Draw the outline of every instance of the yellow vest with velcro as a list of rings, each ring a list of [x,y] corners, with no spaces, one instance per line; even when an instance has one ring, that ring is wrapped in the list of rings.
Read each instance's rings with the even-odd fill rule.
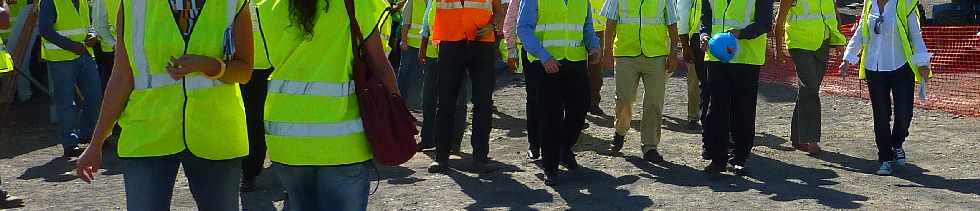
[[[168,1],[124,0],[125,20],[123,36],[130,66],[133,73],[133,89],[118,124],[124,129],[119,140],[118,153],[119,157],[151,157],[171,155],[187,150],[198,157],[210,160],[226,160],[248,155],[248,144],[244,108],[238,85],[209,79],[200,72],[187,75],[181,80],[172,80],[166,69],[170,59],[186,55],[199,55],[222,60],[225,55],[224,47],[225,31],[231,26],[238,11],[244,5],[244,0],[210,0],[205,3],[188,41],[185,40],[178,28]]]
[[[621,2],[618,6],[619,19],[617,20],[616,33],[616,37],[614,43],[614,56],[621,57],[632,57],[636,56],[655,57],[664,56],[669,53],[669,38],[665,16],[666,4],[665,0],[620,0],[626,2]]]
[[[590,6],[592,14],[594,31],[601,32],[605,31],[607,19],[602,15],[601,16],[601,11],[605,4],[605,0],[590,0]]]
[[[105,0],[106,12],[107,12],[106,16],[106,20],[108,29],[112,36],[116,36],[116,23],[119,9],[121,5],[121,0]],[[114,52],[114,46],[107,45],[103,43],[101,46],[103,52]]]
[[[426,0],[410,0],[409,3],[413,4],[411,14],[402,14],[405,15],[411,15],[411,21],[409,31],[407,35],[408,39],[408,46],[415,48],[419,48],[421,44],[421,38],[422,40],[421,32],[422,24],[425,17],[425,11],[427,7]],[[430,26],[432,25],[430,22]]]
[[[78,0],[78,10],[71,0],[53,0],[57,16],[53,27],[56,32],[72,41],[79,43],[83,43],[88,33],[88,30],[91,25],[89,17],[89,8],[88,0]],[[80,55],[65,49],[64,49],[42,38],[43,41],[41,54],[43,59],[47,61],[67,61],[77,59]],[[92,48],[86,47],[86,48],[92,56]]]
[[[584,41],[584,24],[587,20],[588,12],[588,0],[567,0],[537,0],[539,5],[538,10],[538,17],[535,29],[535,36],[554,60],[582,61],[588,59],[588,53]],[[528,55],[530,62],[540,60],[532,55]]]
[[[910,68],[913,72],[915,77],[915,81],[918,82],[923,79],[919,72],[920,71],[918,66],[911,63],[913,56],[913,51],[911,41],[909,40],[908,31],[909,19],[907,18],[908,14],[915,13],[917,17],[919,12],[916,6],[918,4],[918,0],[898,0],[896,8],[897,32],[891,32],[894,33],[898,33],[902,46],[903,53]],[[873,25],[869,25],[869,18],[861,18],[859,24],[862,24],[862,32],[861,30],[862,42],[861,55],[859,70],[859,79],[866,79],[866,71],[865,64],[867,55],[868,43],[870,43],[870,32],[869,27],[873,27]],[[870,17],[870,9],[875,2],[869,0],[865,0],[863,12],[861,17]],[[930,71],[927,77],[931,78],[935,75]]]
[[[712,10],[712,32],[717,34],[733,29],[743,29],[752,23],[754,19],[755,3],[756,0],[731,0],[731,2],[726,2],[729,0],[711,0]],[[767,43],[767,34],[763,34],[753,39],[737,39],[739,49],[735,57],[728,63],[756,65],[763,65],[765,62]],[[707,50],[706,50],[705,61],[720,61]]]
[[[261,24],[266,33],[271,61],[276,68],[270,77],[265,107],[266,142],[270,159],[274,162],[290,165],[307,166],[327,166],[357,163],[372,160],[372,153],[363,128],[353,78],[351,33],[344,0],[328,0],[329,8],[327,12],[318,14],[313,30],[314,35],[307,39],[291,20],[289,0],[267,0],[257,4],[263,17]],[[384,0],[358,0],[355,6],[361,32],[370,33],[378,23],[387,4]]]
[[[252,23],[253,37],[253,69],[258,70],[264,70],[272,68],[272,66],[269,60],[267,53],[267,47],[264,38],[264,33],[262,30],[261,25],[259,25],[259,20],[261,17],[257,8],[255,1],[249,1],[249,5],[251,10],[252,15],[251,19]]]
[[[796,0],[796,4],[790,10],[785,27],[785,41],[788,48],[815,51],[825,44],[834,46],[838,46],[846,44],[846,39],[839,29],[835,4],[833,0]]]

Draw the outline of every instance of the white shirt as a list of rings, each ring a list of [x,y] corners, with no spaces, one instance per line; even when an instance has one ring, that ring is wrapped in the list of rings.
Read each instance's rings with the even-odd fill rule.
[[[915,12],[908,15],[908,37],[913,50],[913,56],[912,61],[907,61],[904,54],[902,41],[899,36],[906,36],[897,34],[896,7],[897,0],[888,0],[883,14],[881,13],[877,3],[872,3],[868,21],[869,33],[869,40],[863,40],[862,33],[864,24],[858,24],[854,34],[848,44],[843,59],[851,64],[857,64],[861,61],[859,56],[863,42],[868,42],[867,50],[865,48],[866,59],[864,68],[871,71],[893,71],[898,69],[907,63],[918,66],[927,66],[930,60],[930,56],[923,40],[919,24],[918,18]],[[884,18],[880,26],[880,33],[875,33],[874,27],[877,20]]]
[[[689,18],[691,12],[693,8],[693,4],[692,0],[677,0],[676,5],[677,26],[678,30],[678,34],[684,35],[690,33],[690,24],[691,20]]]
[[[101,41],[101,45],[107,47],[114,48],[116,42],[115,35],[111,33],[109,27],[115,27],[108,25],[107,15],[108,11],[106,5],[105,0],[93,0],[92,3],[92,23],[94,28],[97,35]]]

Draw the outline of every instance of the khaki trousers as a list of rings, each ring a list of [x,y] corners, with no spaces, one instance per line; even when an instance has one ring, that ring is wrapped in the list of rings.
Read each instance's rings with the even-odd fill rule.
[[[667,75],[666,71],[666,57],[662,56],[651,58],[641,56],[637,57],[616,57],[616,97],[615,122],[616,134],[625,135],[629,130],[632,119],[633,109],[639,83],[643,82],[644,91],[643,108],[640,131],[641,133],[642,151],[645,152],[656,149],[661,137],[661,126]]]

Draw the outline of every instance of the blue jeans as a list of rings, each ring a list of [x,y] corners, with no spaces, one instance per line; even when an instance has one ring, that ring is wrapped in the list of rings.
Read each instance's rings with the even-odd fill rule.
[[[369,171],[373,164],[369,161],[363,163],[339,166],[290,166],[274,163],[273,167],[278,174],[284,188],[288,195],[288,210],[305,211],[325,210],[352,211],[366,210],[368,204],[369,186]]]
[[[397,81],[398,87],[401,92],[403,98],[406,102],[407,106],[412,109],[420,109],[422,105],[422,98],[423,80],[425,72],[419,63],[418,54],[420,49],[410,47],[406,50],[402,51],[400,61],[400,65],[397,72]]]
[[[97,120],[102,99],[102,82],[94,60],[88,56],[81,56],[75,60],[54,62],[47,62],[49,73],[52,80],[53,90],[53,96],[58,124],[56,135],[64,149],[71,149],[77,146],[79,137],[90,138],[95,124]],[[85,101],[75,102],[75,88],[77,84]],[[73,134],[75,130],[79,131],[76,138]]]
[[[239,210],[239,187],[241,176],[241,158],[225,160],[209,160],[197,157],[186,150],[177,154],[158,157],[138,158],[123,158],[123,172],[128,210],[148,211],[165,210],[170,210],[171,199],[178,170],[178,166],[183,165],[184,173],[188,180],[190,190],[199,210]]]
[[[438,71],[436,71],[438,59],[430,58],[427,64],[424,65],[425,69],[425,80],[423,84],[423,120],[421,132],[421,142],[419,145],[427,147],[435,146],[436,127],[436,121],[435,121],[438,97],[438,89],[437,85],[438,77]],[[456,113],[453,120],[455,129],[452,148],[458,149],[464,133],[466,124],[465,123],[466,119],[467,103],[470,99],[471,87],[468,77],[464,77],[457,99],[456,109]]]

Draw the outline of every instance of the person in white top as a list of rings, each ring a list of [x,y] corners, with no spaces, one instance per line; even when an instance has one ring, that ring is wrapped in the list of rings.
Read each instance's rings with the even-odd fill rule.
[[[930,76],[929,64],[930,56],[923,40],[918,18],[917,0],[866,0],[864,14],[845,50],[843,62],[840,66],[842,77],[846,72],[848,65],[862,63],[859,78],[867,80],[872,104],[875,139],[879,151],[878,159],[881,164],[876,174],[881,175],[891,175],[895,164],[904,165],[907,160],[903,145],[908,135],[913,113],[914,86],[916,81],[926,82]],[[894,126],[890,126],[892,114],[894,114]]]
[[[114,31],[114,25],[107,19],[115,17],[115,14],[111,15],[108,13],[117,12],[121,1],[117,0],[93,0],[91,3],[92,14],[91,12],[92,23],[95,33],[98,37],[100,48],[95,48],[96,51],[95,56],[104,88],[107,83],[114,62],[114,50],[116,41]]]

